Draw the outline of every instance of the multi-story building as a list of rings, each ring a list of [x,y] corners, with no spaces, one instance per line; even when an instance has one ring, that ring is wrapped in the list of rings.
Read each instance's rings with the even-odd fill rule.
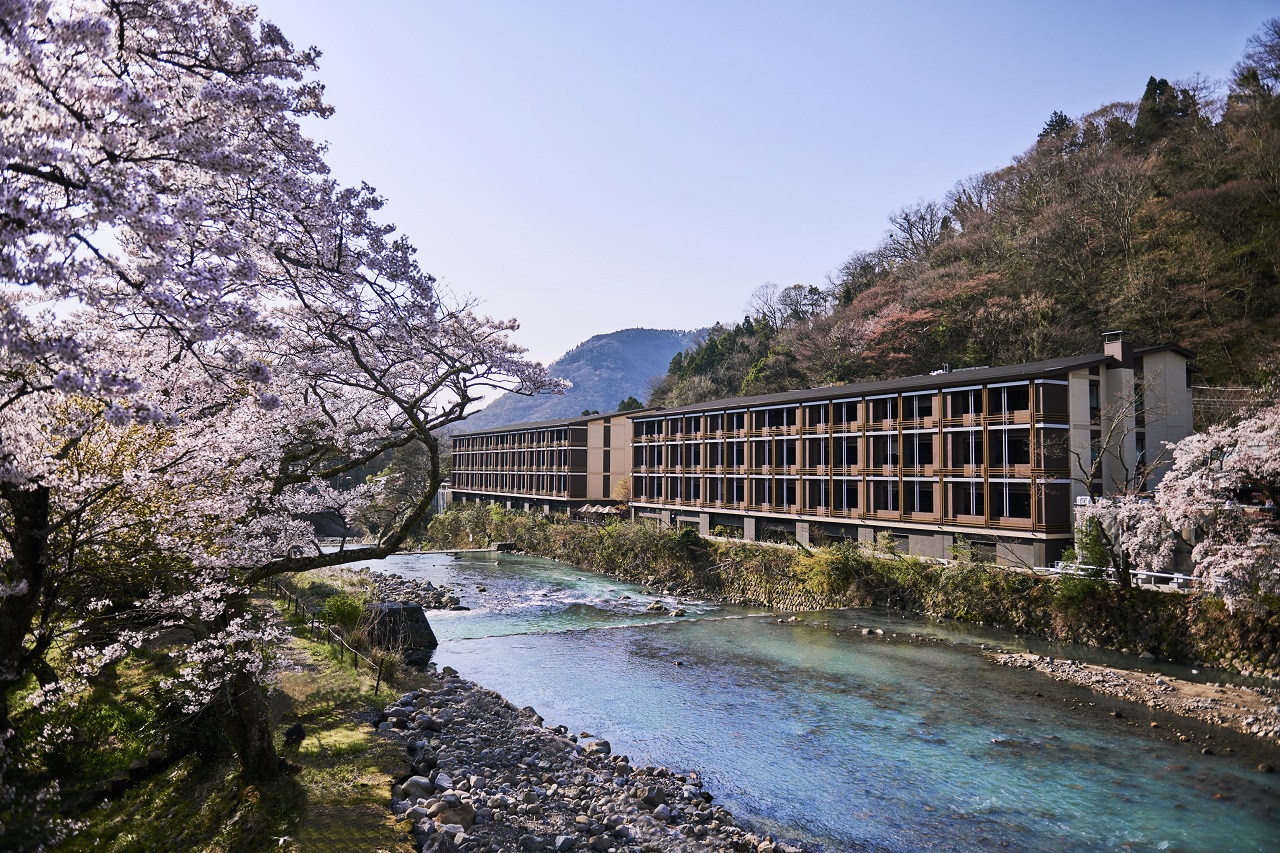
[[[589,503],[610,502],[619,483],[630,477],[630,424],[625,415],[615,413],[508,426],[454,435],[452,441],[451,497],[456,501],[500,502],[509,508],[547,512],[572,510]]]
[[[1012,366],[940,371],[932,375],[732,399],[635,414],[632,420],[632,512],[637,517],[695,526],[704,534],[720,528],[748,539],[793,537],[803,545],[819,537],[873,539],[882,532],[893,536],[901,550],[923,556],[950,557],[957,536],[965,536],[981,554],[1011,565],[1046,565],[1072,544],[1073,504],[1123,489],[1150,489],[1163,473],[1162,445],[1191,434],[1189,352],[1175,345],[1134,351],[1121,333],[1111,333],[1101,353]]]

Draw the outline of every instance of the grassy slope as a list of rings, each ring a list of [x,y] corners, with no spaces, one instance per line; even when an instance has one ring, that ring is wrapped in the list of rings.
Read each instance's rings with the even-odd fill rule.
[[[364,853],[400,853],[412,850],[406,835],[396,829],[387,806],[391,779],[405,768],[402,748],[376,734],[368,722],[394,693],[384,688],[375,698],[372,679],[336,659],[325,644],[305,638],[305,628],[294,625],[294,635],[285,651],[290,661],[270,699],[278,732],[295,721],[303,723],[308,735],[300,747],[281,747],[281,753],[300,767],[299,773],[260,789],[238,785],[233,762],[203,763],[191,755],[109,803],[76,817],[88,824],[59,850],[143,853],[159,850],[182,850],[197,853],[255,853],[259,851],[360,851]]]

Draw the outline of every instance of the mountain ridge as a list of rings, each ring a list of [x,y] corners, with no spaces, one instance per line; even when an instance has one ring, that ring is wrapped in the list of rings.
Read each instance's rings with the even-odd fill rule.
[[[531,396],[506,393],[459,425],[465,431],[578,416],[585,410],[613,412],[620,402],[631,396],[643,402],[647,397],[649,380],[665,375],[674,356],[699,342],[707,330],[684,330],[629,328],[596,335],[577,345],[549,365],[548,370],[554,376],[568,381],[570,386],[563,395],[542,394]]]

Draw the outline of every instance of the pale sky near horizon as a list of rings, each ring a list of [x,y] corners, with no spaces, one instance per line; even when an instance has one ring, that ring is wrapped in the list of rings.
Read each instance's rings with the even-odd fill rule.
[[[389,200],[383,214],[418,246],[420,263],[454,293],[476,297],[483,313],[522,321],[514,339],[546,363],[593,335],[635,326],[688,329],[740,320],[751,292],[763,282],[820,284],[854,251],[873,248],[884,235],[890,212],[922,199],[940,199],[960,178],[1001,167],[1029,146],[1054,109],[1076,117],[1111,102],[1138,100],[1150,75],[1180,81],[1198,74],[1223,81],[1264,19],[1280,14],[1280,4],[1247,0],[1212,2],[917,2],[908,4],[708,0],[613,2],[578,0],[367,0],[359,4],[313,0],[257,0],[261,15],[277,23],[294,43],[322,48],[320,77],[337,115],[308,129],[330,144],[329,162],[343,183],[370,182]]]

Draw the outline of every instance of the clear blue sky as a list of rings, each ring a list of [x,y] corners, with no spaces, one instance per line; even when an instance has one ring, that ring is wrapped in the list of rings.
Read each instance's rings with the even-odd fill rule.
[[[362,3],[261,0],[259,10],[297,44],[322,48],[321,73],[337,115],[312,130],[331,144],[330,161],[339,180],[374,184],[390,201],[384,212],[419,247],[421,264],[456,293],[476,296],[486,314],[521,319],[517,340],[545,363],[594,334],[630,327],[693,328],[740,318],[751,291],[763,282],[819,284],[851,253],[878,243],[890,212],[920,199],[939,198],[964,176],[1002,166],[1029,146],[1053,109],[1075,117],[1110,102],[1137,100],[1148,77],[1225,79],[1249,36],[1280,9],[1272,2],[933,2],[894,3],[551,0],[366,0]]]

